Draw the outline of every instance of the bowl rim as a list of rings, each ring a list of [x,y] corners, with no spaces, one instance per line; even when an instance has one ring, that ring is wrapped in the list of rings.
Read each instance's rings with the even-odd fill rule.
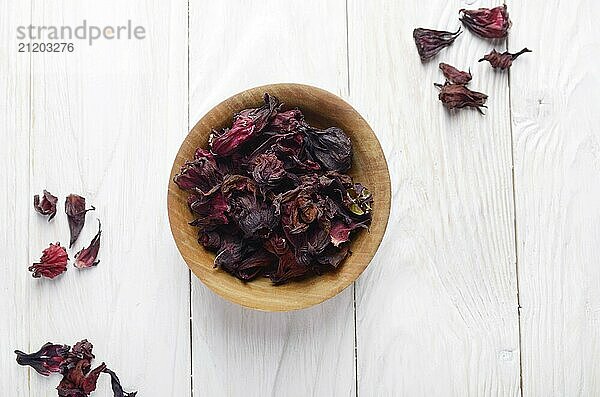
[[[217,295],[228,301],[250,309],[267,312],[283,312],[299,310],[312,307],[336,296],[356,281],[373,260],[379,249],[386,233],[391,207],[391,183],[387,159],[375,132],[358,111],[342,98],[326,90],[310,85],[294,83],[275,83],[253,87],[234,94],[214,106],[203,115],[188,132],[181,143],[173,161],[170,174],[167,192],[167,208],[170,230],[180,255],[188,268],[201,282]],[[384,194],[388,199],[376,204],[384,216],[381,220],[382,224],[381,231],[371,243],[372,248],[369,259],[357,266],[358,271],[353,279],[335,288],[329,289],[327,294],[311,300],[308,304],[299,305],[292,302],[267,307],[254,304],[226,293],[203,278],[201,273],[197,272],[184,253],[181,242],[176,229],[172,207],[175,199],[175,189],[179,189],[173,181],[174,174],[178,173],[181,165],[178,160],[187,143],[190,136],[213,112],[241,96],[247,96],[279,89],[295,89],[309,91],[313,95],[327,98],[343,106],[348,110],[353,112],[355,117],[366,126],[368,131],[374,138],[376,145],[373,149],[378,151],[383,159],[384,183],[386,190]],[[199,250],[210,252],[200,245],[196,244]],[[222,271],[225,276],[233,278],[237,280],[234,276]],[[313,276],[308,279],[318,279],[324,276]],[[337,274],[338,271],[325,274]],[[280,288],[283,286],[273,286],[273,288]],[[292,281],[297,284],[303,281]],[[252,280],[246,284],[253,284]]]

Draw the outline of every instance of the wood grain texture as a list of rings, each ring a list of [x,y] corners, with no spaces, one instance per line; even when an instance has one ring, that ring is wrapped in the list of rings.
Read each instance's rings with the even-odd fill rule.
[[[193,383],[195,395],[257,396],[272,395],[304,396],[309,395],[354,395],[354,335],[352,289],[347,289],[336,297],[311,309],[289,313],[264,313],[242,308],[224,301],[206,288],[194,276],[192,285],[193,347]],[[192,125],[221,100],[250,87],[279,82],[308,83],[339,95],[347,93],[345,1],[324,1],[283,2],[272,0],[253,1],[239,0],[224,2],[191,0],[190,5],[190,120]]]
[[[29,54],[18,54],[17,49],[16,30],[17,24],[29,22],[30,6],[29,1],[23,1],[20,7],[14,7],[10,1],[0,0],[0,75],[0,148],[0,202],[3,206],[0,210],[0,248],[2,252],[2,269],[0,277],[0,314],[2,318],[0,322],[0,394],[20,397],[29,395],[28,370],[15,364],[14,349],[29,350],[29,303],[30,277],[27,271],[28,263],[28,224],[27,220],[31,210],[32,200],[29,189],[29,135],[30,97],[29,93],[30,81]]]
[[[51,224],[33,214],[30,221],[30,261],[35,260],[50,242],[61,241],[65,246],[69,234],[64,208],[64,197],[71,192],[83,195],[98,210],[88,213],[86,226],[69,255],[72,261],[75,253],[88,244],[97,230],[96,217],[102,220],[103,231],[99,256],[100,264],[95,268],[79,271],[70,264],[67,272],[54,280],[34,279],[23,273],[31,287],[31,300],[20,304],[31,307],[30,336],[32,349],[48,341],[71,344],[83,338],[93,342],[98,365],[102,361],[119,374],[126,390],[138,389],[140,396],[190,396],[189,285],[188,272],[179,266],[178,253],[171,240],[166,213],[166,180],[180,133],[187,130],[186,10],[185,1],[162,2],[150,1],[123,2],[115,0],[50,3],[34,0],[32,13],[34,24],[79,26],[85,18],[88,25],[125,25],[130,18],[133,25],[145,25],[148,37],[143,40],[102,40],[88,46],[86,42],[76,41],[74,53],[33,55],[31,158],[31,192],[46,188],[59,197],[59,212]],[[59,378],[31,375],[31,396],[55,396]],[[96,396],[109,396],[109,378],[102,376]]]
[[[492,48],[492,44],[466,32],[451,46],[425,65],[420,62],[412,36],[412,28],[421,27],[454,31],[459,27],[458,10],[465,7],[473,8],[493,5],[491,1],[454,1],[404,2],[348,0],[349,38],[350,100],[367,120],[378,135],[387,156],[392,180],[393,206],[387,233],[378,255],[357,283],[358,395],[399,396],[515,396],[519,394],[519,346],[511,170],[511,143],[507,75],[493,72],[488,65],[478,64],[477,60]],[[487,115],[482,116],[475,111],[448,112],[439,101],[433,83],[443,81],[438,62],[445,62],[473,73],[472,89],[489,94]]]
[[[194,127],[183,142],[174,162],[169,183],[168,204],[170,226],[177,245],[188,266],[200,280],[214,292],[228,300],[246,307],[266,311],[285,311],[303,309],[322,302],[336,295],[353,283],[371,261],[383,237],[390,212],[390,179],[384,156],[377,138],[365,120],[348,104],[339,97],[321,89],[307,85],[284,83],[256,87],[234,95],[211,109]],[[355,181],[367,186],[372,193],[375,204],[372,213],[372,222],[370,228],[353,234],[350,248],[352,253],[336,271],[277,286],[265,277],[244,283],[223,270],[214,268],[215,254],[203,248],[198,242],[198,229],[189,224],[194,218],[189,209],[188,200],[189,193],[179,188],[173,180],[185,163],[193,159],[198,147],[208,148],[209,137],[212,131],[231,127],[232,116],[245,109],[256,108],[262,105],[265,92],[277,98],[287,106],[283,109],[301,108],[307,122],[312,126],[323,129],[333,126],[341,128],[351,139],[353,152],[352,167],[349,173]]]
[[[600,74],[597,51],[600,45],[597,23],[600,17],[600,3],[591,1],[579,0],[567,2],[551,1],[510,1],[509,6],[514,24],[509,41],[510,50],[518,50],[526,46],[534,52],[518,59],[511,69],[511,91],[513,118],[517,228],[519,262],[524,396],[600,396],[600,268],[597,261],[600,256],[600,140],[598,105],[600,101]]]

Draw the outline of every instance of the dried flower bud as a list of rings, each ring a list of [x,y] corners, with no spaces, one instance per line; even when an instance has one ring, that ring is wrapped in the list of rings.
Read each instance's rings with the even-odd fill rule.
[[[511,23],[507,10],[507,6],[503,5],[490,9],[484,8],[480,8],[476,10],[468,10],[462,9],[458,12],[462,14],[460,20],[470,31],[484,38],[494,39],[507,37]]]
[[[524,53],[533,51],[525,48],[520,51],[516,53],[512,54],[507,51],[503,53],[499,53],[494,49],[488,54],[479,60],[479,62],[486,61],[490,63],[493,68],[499,68],[503,70],[511,67],[513,61],[518,57]]]
[[[44,250],[39,263],[35,263],[27,269],[31,271],[34,278],[44,277],[52,279],[66,271],[67,267],[68,256],[65,248],[60,246],[60,243],[52,244]]]
[[[84,248],[75,255],[75,261],[74,266],[80,269],[87,268],[95,266],[100,262],[97,258],[98,252],[100,247],[101,225],[100,221],[98,219],[99,228],[97,233],[87,248]]]
[[[487,95],[478,92],[472,91],[462,85],[447,83],[443,85],[437,84],[435,85],[440,89],[439,98],[443,105],[449,109],[469,107],[477,108],[478,111],[483,114],[481,107],[486,107],[485,103],[487,99]]]
[[[39,195],[34,195],[34,209],[39,213],[43,215],[49,215],[48,222],[53,219],[57,211],[56,206],[58,198],[50,193],[44,189],[41,201]]]
[[[440,63],[439,66],[443,74],[448,81],[454,84],[458,84],[465,85],[471,81],[472,77],[470,71],[468,72],[461,71],[448,64],[444,63]]]
[[[18,350],[15,350],[16,360],[19,365],[30,366],[40,374],[44,376],[48,376],[52,373],[62,372],[65,368],[67,364],[67,358],[70,347],[66,345],[58,345],[50,343],[46,343],[35,353],[28,354]]]
[[[419,55],[422,61],[426,61],[433,57],[444,48],[451,45],[462,32],[459,30],[453,33],[451,32],[434,30],[428,29],[418,28],[413,30],[413,37],[415,41]]]
[[[88,211],[95,210],[93,206],[89,209],[85,209],[86,201],[84,197],[72,194],[66,198],[65,205],[65,211],[67,215],[70,232],[70,242],[69,247],[70,249],[77,239],[85,223],[85,216]]]

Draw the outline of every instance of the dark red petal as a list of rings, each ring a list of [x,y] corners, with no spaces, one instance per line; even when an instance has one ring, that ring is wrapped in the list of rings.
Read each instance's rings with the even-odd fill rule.
[[[55,244],[50,244],[50,246],[44,250],[39,263],[35,263],[27,269],[31,271],[34,278],[44,277],[52,279],[66,271],[67,267],[68,256],[65,248],[60,246],[60,242]]]
[[[443,105],[449,109],[454,109],[468,107],[476,108],[481,113],[483,113],[481,108],[485,107],[485,103],[487,99],[487,95],[475,91],[471,91],[463,85],[447,83],[443,85],[437,85],[440,89],[439,98]]]
[[[507,51],[502,53],[498,52],[494,49],[488,54],[479,60],[479,62],[486,61],[490,63],[493,68],[499,68],[503,70],[511,67],[513,61],[521,55],[528,52],[533,52],[527,48],[525,48],[520,51],[514,54]]]
[[[484,38],[494,39],[503,38],[507,36],[512,23],[510,21],[506,5],[502,5],[491,9],[485,8],[480,8],[476,10],[469,10],[461,9],[459,12],[461,15],[460,21],[472,32]]]
[[[56,205],[57,205],[58,198],[50,193],[44,189],[43,194],[41,200],[39,195],[34,195],[34,209],[39,213],[43,215],[49,215],[48,221],[53,219],[57,211]]]
[[[247,109],[242,111],[235,116],[232,127],[221,132],[213,131],[210,137],[209,142],[212,152],[220,156],[227,156],[233,153],[237,148],[259,134],[276,113],[280,105],[280,103],[276,97],[265,94],[264,99],[264,105],[255,109]]]
[[[451,45],[461,33],[460,29],[455,32],[439,31],[430,29],[418,28],[413,30],[413,37],[420,57],[422,61],[426,61],[433,57],[444,48]]]
[[[111,370],[107,368],[105,368],[103,372],[104,372],[110,375],[111,379],[111,385],[113,392],[114,397],[135,397],[137,394],[137,392],[124,392],[119,379],[117,375]]]
[[[75,255],[75,261],[74,266],[80,269],[87,268],[95,266],[100,262],[97,258],[100,246],[101,224],[98,219],[99,227],[98,232],[92,240],[90,244],[87,248],[84,248]]]
[[[442,72],[447,80],[452,83],[457,84],[466,85],[471,81],[472,77],[471,73],[467,72],[461,71],[450,65],[445,63],[440,63],[439,67]]]
[[[65,205],[65,211],[67,215],[70,232],[70,242],[69,247],[70,249],[77,239],[85,223],[85,216],[87,212],[96,209],[92,206],[90,209],[86,209],[86,201],[84,197],[72,194],[66,198]]]
[[[67,357],[70,347],[66,345],[58,345],[50,343],[46,343],[35,353],[28,354],[18,350],[15,350],[17,364],[26,365],[33,367],[39,374],[46,376],[50,375],[52,373],[62,372],[65,367]]]

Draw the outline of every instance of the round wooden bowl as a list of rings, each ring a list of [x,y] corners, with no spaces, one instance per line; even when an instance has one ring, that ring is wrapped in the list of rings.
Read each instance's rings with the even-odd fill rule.
[[[210,110],[192,129],[180,147],[172,167],[168,192],[168,212],[171,229],[178,249],[189,267],[198,278],[213,291],[227,300],[250,308],[267,311],[286,311],[306,308],[324,301],[338,294],[357,279],[372,259],[383,237],[389,216],[391,191],[389,175],[384,155],[375,134],[364,119],[348,104],[339,97],[321,89],[305,85],[293,84],[273,84],[250,89],[233,96]],[[187,193],[178,188],[173,178],[185,161],[193,158],[196,147],[208,148],[208,139],[211,129],[220,129],[231,125],[233,114],[243,109],[261,106],[264,92],[277,96],[286,109],[297,107],[301,109],[310,124],[320,128],[335,126],[343,129],[351,139],[353,147],[353,162],[350,174],[356,182],[361,182],[372,192],[374,199],[372,224],[369,231],[362,230],[354,234],[350,246],[352,253],[335,272],[275,286],[265,277],[246,283],[223,271],[213,267],[214,253],[205,250],[197,241],[197,229],[188,224],[193,218],[187,205]]]

